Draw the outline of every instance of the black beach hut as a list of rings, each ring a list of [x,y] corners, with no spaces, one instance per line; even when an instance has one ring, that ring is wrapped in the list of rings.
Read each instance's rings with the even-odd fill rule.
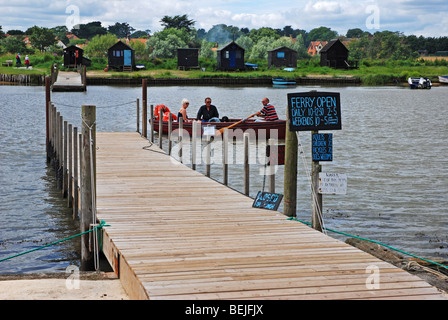
[[[349,68],[350,66],[348,60],[349,51],[343,43],[338,39],[334,40],[330,40],[320,52],[321,58],[321,66],[326,66],[334,68]]]
[[[108,62],[109,68],[117,69],[124,71],[131,71],[135,69],[135,50],[126,44],[121,41],[118,42],[108,49]]]
[[[285,67],[296,68],[297,66],[297,51],[294,50],[285,46],[272,50],[268,52],[268,68],[271,68],[271,66],[278,67]]]
[[[72,45],[64,49],[64,67],[69,68],[73,68],[83,64],[83,54],[84,50],[76,46]]]
[[[233,41],[232,42],[217,50],[217,69],[222,70],[244,70],[245,68],[244,56],[245,50]]]
[[[177,50],[178,64],[178,69],[183,69],[181,70],[199,68],[198,58],[199,56],[199,49],[195,48],[178,48]]]

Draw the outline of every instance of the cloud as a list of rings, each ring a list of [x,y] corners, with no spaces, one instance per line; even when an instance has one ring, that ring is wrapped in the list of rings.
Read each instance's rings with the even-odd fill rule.
[[[79,18],[81,23],[101,21],[104,27],[120,22],[126,22],[136,29],[158,31],[162,29],[160,22],[161,18],[166,15],[170,16],[186,14],[197,23],[194,27],[208,30],[213,26],[219,24],[233,25],[239,27],[256,28],[265,27],[282,28],[287,25],[309,31],[315,27],[326,26],[342,34],[353,27],[372,32],[377,30],[366,30],[366,21],[369,16],[365,9],[369,4],[378,7],[380,19],[380,30],[402,31],[406,34],[421,34],[427,36],[446,36],[448,32],[447,28],[448,0],[308,0],[219,0],[213,1],[203,0],[79,0],[0,0],[0,23],[5,31],[12,29],[24,30],[35,25],[46,27],[65,25],[72,12],[67,13],[66,10],[71,4],[79,9]]]
[[[307,3],[305,7],[305,11],[307,14],[318,15],[337,14],[341,14],[342,10],[340,3],[335,1],[311,1]]]

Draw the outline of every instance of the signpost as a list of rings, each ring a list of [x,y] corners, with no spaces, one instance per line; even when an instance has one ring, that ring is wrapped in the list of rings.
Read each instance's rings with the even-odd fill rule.
[[[297,163],[296,158],[292,161],[287,161],[297,154],[297,140],[295,136],[297,131],[311,131],[312,135],[311,139],[313,160],[311,177],[313,186],[313,202],[312,225],[314,229],[322,231],[321,219],[322,209],[322,193],[330,193],[334,194],[342,191],[344,184],[332,181],[335,177],[322,176],[320,161],[333,161],[333,138],[332,134],[324,134],[317,132],[320,130],[342,130],[340,94],[335,92],[324,92],[310,91],[312,92],[293,93],[287,94],[288,104],[288,109],[287,116],[289,128],[286,135],[286,140],[285,183],[284,189],[285,197],[285,214],[291,216],[292,211],[296,206],[294,194],[297,186]],[[321,178],[326,181],[323,186],[321,183]],[[294,181],[287,176],[294,176]]]

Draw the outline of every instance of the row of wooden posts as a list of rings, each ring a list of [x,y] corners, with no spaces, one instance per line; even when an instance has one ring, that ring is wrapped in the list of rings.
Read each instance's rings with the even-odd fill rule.
[[[62,196],[67,199],[67,206],[73,209],[73,219],[80,219],[80,233],[88,232],[96,223],[95,218],[95,177],[96,167],[95,162],[96,158],[95,129],[96,106],[82,105],[82,128],[76,127],[66,121],[51,101],[51,77],[46,77],[45,81],[46,99],[45,103],[46,119],[46,142],[47,160],[55,169],[58,187],[61,191]],[[95,270],[95,251],[93,238],[91,232],[81,235],[81,271]]]

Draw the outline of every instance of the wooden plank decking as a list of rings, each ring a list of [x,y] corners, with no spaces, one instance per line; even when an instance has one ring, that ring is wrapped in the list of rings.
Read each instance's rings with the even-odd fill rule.
[[[86,87],[83,83],[81,74],[76,72],[70,72],[60,71],[59,70],[58,75],[56,82],[52,85],[52,91],[85,91]]]
[[[110,263],[117,271],[124,287],[132,299],[364,299],[445,299],[439,291],[421,279],[342,242],[327,236],[297,222],[287,220],[283,213],[251,208],[253,200],[178,163],[172,162],[166,154],[136,133],[97,133],[97,216],[111,226],[105,228],[103,250]],[[373,274],[365,270],[371,266],[378,268],[379,289],[369,289],[366,285]]]

